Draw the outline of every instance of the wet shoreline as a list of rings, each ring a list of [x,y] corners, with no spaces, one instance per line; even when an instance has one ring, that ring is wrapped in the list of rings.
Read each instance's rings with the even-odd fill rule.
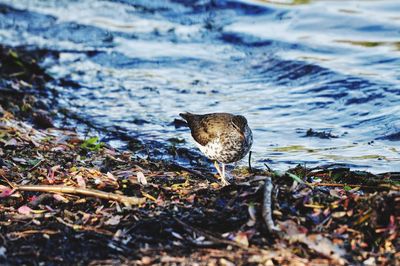
[[[350,2],[345,9],[337,2],[306,1],[288,6],[254,1],[240,1],[188,3],[181,1],[163,1],[132,3],[126,1],[80,2],[1,0],[0,39],[2,43],[47,53],[41,64],[59,83],[53,87],[59,96],[58,104],[68,115],[76,117],[101,130],[114,132],[104,137],[117,147],[127,147],[126,143],[115,136],[119,134],[124,138],[133,138],[157,147],[155,140],[163,146],[171,146],[168,139],[177,138],[180,143],[174,143],[177,149],[193,150],[185,128],[176,128],[172,122],[182,110],[196,113],[221,111],[242,114],[247,117],[255,135],[253,163],[260,167],[266,162],[273,167],[282,170],[301,164],[312,166],[337,164],[342,167],[375,172],[399,171],[398,132],[398,103],[399,99],[397,25],[395,0]],[[306,135],[310,128],[316,132],[332,133],[337,138],[320,138],[316,135]],[[373,9],[381,19],[376,22],[369,14]]]

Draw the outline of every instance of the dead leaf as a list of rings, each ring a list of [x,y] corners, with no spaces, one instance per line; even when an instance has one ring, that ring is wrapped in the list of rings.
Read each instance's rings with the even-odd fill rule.
[[[122,216],[120,215],[115,215],[113,216],[109,219],[106,221],[105,222],[106,225],[118,225],[120,222]]]
[[[137,172],[137,179],[139,183],[143,185],[147,185],[147,180],[143,173],[144,172]]]
[[[113,181],[117,181],[117,179],[112,173],[108,172],[107,171],[107,177],[111,180]]]
[[[248,211],[250,218],[248,222],[247,221],[247,226],[251,227],[255,225],[256,223],[256,210],[253,204],[250,204],[248,207]]]
[[[183,240],[184,239],[180,234],[173,231],[170,233],[176,238]]]
[[[1,185],[0,186],[0,198],[4,198],[10,196],[12,193],[13,195],[14,190],[9,187]]]
[[[340,265],[344,265],[348,262],[342,257],[346,254],[346,251],[335,244],[330,240],[320,234],[316,234],[306,235],[306,233],[302,233],[300,227],[294,221],[289,220],[280,223],[282,230],[287,233],[286,238],[291,242],[297,242],[302,243],[308,246],[308,247],[316,252],[334,260],[336,264]]]
[[[186,201],[190,203],[193,203],[196,197],[196,194],[192,194],[186,198]]]
[[[331,213],[332,217],[336,218],[340,218],[346,216],[346,212],[344,211],[341,211],[337,212],[333,212],[332,215]]]
[[[61,202],[68,203],[69,201],[69,200],[63,196],[59,194],[54,194],[53,197],[55,199],[58,201],[63,201]]]
[[[84,188],[86,188],[86,183],[84,179],[81,175],[76,175],[75,177],[77,181],[79,187]]]
[[[280,227],[282,231],[286,232],[288,236],[299,234],[304,234],[308,232],[307,228],[304,227],[300,225],[297,225],[294,221],[290,220],[285,220],[287,221],[280,222],[278,221]]]
[[[244,232],[239,231],[234,238],[234,241],[244,246],[248,247],[249,245],[249,243],[248,238],[246,233]]]
[[[5,247],[1,246],[0,249],[0,257],[4,258],[8,258],[6,256],[6,253],[7,249]]]
[[[376,263],[376,259],[373,257],[371,257],[369,258],[365,260],[364,259],[364,263],[363,261],[364,265],[369,266],[369,265],[374,266],[372,265],[377,265]]]
[[[4,143],[5,145],[5,147],[10,146],[18,146],[18,143],[16,139],[15,138],[11,138],[13,139],[10,139]]]
[[[232,262],[224,258],[221,258],[219,261],[219,265],[224,266],[233,266],[236,265]]]
[[[24,205],[18,208],[18,212],[21,214],[28,215],[33,211],[31,208],[26,205]]]

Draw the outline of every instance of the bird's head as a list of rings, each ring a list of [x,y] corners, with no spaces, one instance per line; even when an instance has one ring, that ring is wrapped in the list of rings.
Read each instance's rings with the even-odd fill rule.
[[[231,122],[233,126],[243,137],[244,139],[245,129],[247,125],[247,119],[243,116],[239,115],[237,115],[233,117]]]

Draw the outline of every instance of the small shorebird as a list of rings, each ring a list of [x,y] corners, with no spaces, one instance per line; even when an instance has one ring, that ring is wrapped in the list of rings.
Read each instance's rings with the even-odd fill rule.
[[[253,139],[252,132],[248,125],[246,118],[240,115],[235,115],[227,113],[215,113],[199,115],[188,113],[181,113],[180,116],[186,120],[191,131],[191,134],[200,150],[205,154],[205,156],[214,161],[214,164],[221,178],[224,185],[230,184],[225,177],[225,164],[238,161],[244,157],[249,151],[252,145]],[[221,170],[217,162],[222,163],[222,172]]]

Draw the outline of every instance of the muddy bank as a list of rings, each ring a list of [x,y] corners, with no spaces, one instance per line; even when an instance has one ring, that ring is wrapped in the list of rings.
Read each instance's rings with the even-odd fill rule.
[[[70,129],[53,128],[51,102],[39,93],[51,79],[39,68],[28,54],[2,47],[0,75],[2,79],[0,109],[0,263],[8,265],[39,264],[43,262],[49,265],[69,264],[92,265],[128,264],[137,265],[160,264],[240,265],[249,264],[282,265],[339,264],[393,265],[398,263],[399,252],[400,194],[400,173],[385,173],[378,175],[341,168],[295,168],[283,173],[277,173],[267,167],[250,171],[246,166],[233,171],[235,183],[223,188],[210,170],[196,167],[185,168],[172,161],[155,160],[138,155],[133,151],[119,151],[101,142],[97,136],[83,136]],[[264,179],[271,176],[274,186],[272,201],[273,217],[280,232],[269,232],[262,217]]]

